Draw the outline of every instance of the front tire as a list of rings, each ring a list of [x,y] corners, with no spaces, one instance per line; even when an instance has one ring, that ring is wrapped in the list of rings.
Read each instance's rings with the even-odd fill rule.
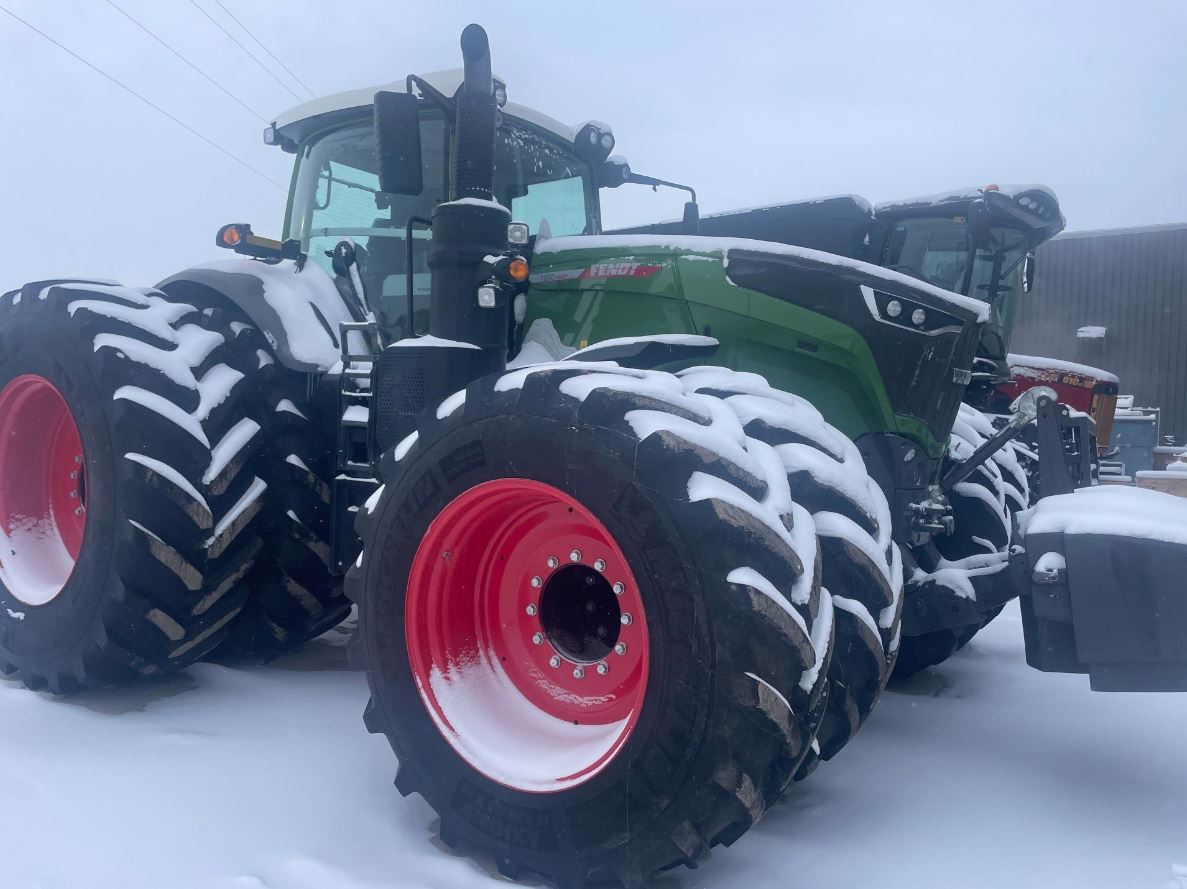
[[[370,730],[386,734],[400,761],[397,788],[419,793],[439,812],[442,839],[489,853],[507,876],[536,871],[569,888],[607,880],[637,887],[662,868],[701,863],[713,845],[736,841],[779,797],[808,753],[815,731],[833,637],[831,598],[819,590],[818,548],[812,516],[792,500],[783,468],[772,448],[745,435],[735,415],[715,397],[689,393],[677,378],[662,373],[564,363],[531,367],[478,381],[422,419],[418,431],[382,458],[382,489],[359,515],[365,551],[346,584],[359,609],[359,633],[372,694],[365,718]]]

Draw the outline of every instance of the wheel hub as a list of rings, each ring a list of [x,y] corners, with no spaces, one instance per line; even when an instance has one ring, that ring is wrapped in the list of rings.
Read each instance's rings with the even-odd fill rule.
[[[519,789],[542,792],[561,790],[589,779],[608,764],[628,738],[638,718],[646,688],[649,646],[641,595],[624,555],[606,528],[587,508],[559,489],[527,479],[501,479],[473,487],[453,500],[433,521],[420,544],[410,573],[405,612],[405,630],[410,662],[420,695],[441,732],[462,757],[493,780]]]
[[[78,427],[62,393],[50,381],[36,374],[19,375],[0,390],[0,581],[20,601],[33,606],[46,604],[61,592],[75,567],[82,545],[86,523],[86,486],[84,454]]]

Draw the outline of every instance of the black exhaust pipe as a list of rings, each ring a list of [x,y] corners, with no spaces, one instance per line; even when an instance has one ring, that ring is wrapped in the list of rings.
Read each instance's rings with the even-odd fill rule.
[[[385,350],[373,372],[373,384],[380,399],[375,440],[381,452],[415,429],[416,416],[481,376],[506,368],[511,298],[499,287],[482,288],[490,273],[485,257],[505,252],[510,211],[494,201],[493,180],[497,112],[487,35],[481,27],[471,23],[461,36],[465,78],[455,97],[455,133],[449,201],[435,206],[432,215],[432,239],[429,257],[431,276],[431,307],[428,331],[437,341],[422,338],[405,340]]]
[[[460,42],[463,55],[464,81],[455,101],[456,150],[453,161],[453,175],[454,191],[457,198],[492,199],[495,125],[497,113],[488,38],[484,29],[476,24],[470,24],[463,31]]]

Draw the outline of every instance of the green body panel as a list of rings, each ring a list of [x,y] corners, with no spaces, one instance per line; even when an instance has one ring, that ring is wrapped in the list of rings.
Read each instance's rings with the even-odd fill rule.
[[[874,358],[863,338],[851,326],[757,291],[739,287],[728,280],[721,252],[657,246],[630,249],[591,248],[539,253],[534,259],[525,330],[537,319],[549,319],[565,345],[580,348],[609,338],[667,333],[709,334],[722,343],[711,363],[761,374],[775,387],[798,394],[813,403],[830,423],[854,440],[869,432],[898,434],[916,441],[930,457],[942,456],[944,447],[919,420],[895,414]]]

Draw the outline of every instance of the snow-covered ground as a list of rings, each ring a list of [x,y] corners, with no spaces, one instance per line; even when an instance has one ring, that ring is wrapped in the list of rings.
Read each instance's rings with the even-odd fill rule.
[[[432,836],[433,813],[419,798],[401,799],[391,784],[395,763],[385,741],[363,730],[364,677],[347,671],[341,630],[270,667],[231,669],[206,663],[158,684],[56,700],[0,681],[0,887],[7,889],[354,889],[509,886],[490,866],[449,854]],[[720,849],[702,870],[675,872],[656,882],[661,887],[949,889],[1187,889],[1187,695],[1094,695],[1085,678],[1039,674],[1024,666],[1018,611],[1010,609],[950,663],[892,688],[857,741],[774,809],[764,822],[731,849]]]

